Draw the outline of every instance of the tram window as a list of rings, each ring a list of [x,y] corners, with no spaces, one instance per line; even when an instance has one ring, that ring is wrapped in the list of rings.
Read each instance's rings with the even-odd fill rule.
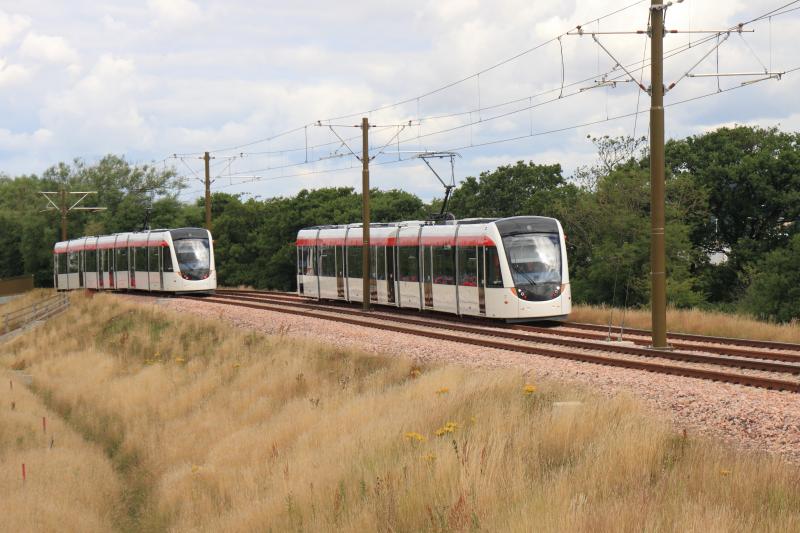
[[[169,247],[162,247],[162,272],[173,272],[173,264],[172,260],[171,251]]]
[[[353,278],[362,278],[362,246],[347,246],[348,277]]]
[[[138,246],[132,249],[134,268],[134,270],[142,271],[146,269],[144,269],[143,265],[146,265],[146,248]]]
[[[116,264],[118,270],[128,270],[128,259],[127,248],[117,248],[116,251]]]
[[[339,279],[344,277],[344,248],[341,246],[335,246],[336,266],[336,275]]]
[[[305,274],[307,255],[307,246],[300,246],[298,249],[298,275],[303,275]]]
[[[68,273],[67,269],[67,265],[66,254],[60,253],[62,254],[57,254],[58,266],[58,273],[61,274],[66,274]]]
[[[156,247],[150,246],[147,248],[148,252],[148,270],[151,272],[158,272],[158,248]]]
[[[87,271],[92,272],[96,272],[97,268],[97,254],[96,250],[85,250],[85,267]]]
[[[459,285],[464,286],[477,286],[477,248],[474,246],[469,246],[467,247],[458,247],[458,254],[459,280]]]
[[[454,248],[451,246],[436,246],[432,248],[433,254],[433,284],[455,285],[455,275]]]
[[[68,252],[68,269],[69,273],[74,273],[78,272],[78,261],[79,257],[77,252]]]
[[[372,253],[371,262],[371,270],[370,275],[371,279],[384,280],[386,279],[386,273],[385,262],[386,250],[385,246],[374,246],[370,248]]]
[[[413,246],[403,246],[399,248],[399,281],[418,282],[419,280],[419,247]]]
[[[320,262],[320,276],[331,277],[335,277],[335,251],[333,246],[319,246]]]
[[[317,274],[317,267],[315,259],[316,257],[316,246],[310,246],[305,249],[307,250],[305,266],[305,275],[309,276],[313,276]]]
[[[496,247],[492,246],[491,247],[487,246],[485,249],[486,261],[486,281],[487,287],[503,287],[502,276],[498,252]]]
[[[304,269],[304,262],[305,246],[297,246],[297,275],[303,275]]]

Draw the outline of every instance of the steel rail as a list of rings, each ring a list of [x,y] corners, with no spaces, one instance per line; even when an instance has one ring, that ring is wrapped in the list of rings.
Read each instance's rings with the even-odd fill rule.
[[[800,352],[800,344],[774,341],[770,341],[754,339],[745,339],[729,337],[707,336],[696,334],[669,332],[669,338],[674,339],[719,344],[728,344],[738,346],[744,346],[758,348],[766,348],[780,350],[788,350]],[[562,326],[571,328],[601,331],[608,331],[610,326],[606,325],[572,322],[563,322]],[[624,332],[634,335],[649,336],[651,330],[625,327]],[[614,333],[619,333],[621,329],[619,326],[612,326],[610,330]]]
[[[548,331],[524,334],[496,328],[489,325],[471,325],[446,319],[438,322],[405,316],[399,316],[395,313],[387,312],[383,316],[377,313],[373,315],[378,319],[400,320],[405,323],[420,326],[455,330],[464,332],[498,337],[528,342],[534,342],[576,348],[593,350],[645,357],[650,357],[721,366],[736,367],[771,372],[800,374],[800,365],[765,361],[759,359],[730,357],[722,357],[673,351],[664,352],[633,346],[627,346],[604,342],[589,342],[573,338],[567,339],[548,336]],[[219,296],[231,299],[245,299],[249,301],[262,301],[324,311],[333,310],[329,305],[304,302],[292,302],[261,297],[254,297],[247,295]],[[363,313],[344,307],[332,311],[352,315],[363,315]],[[800,363],[800,355],[796,361]]]
[[[771,352],[743,348],[741,344],[733,345],[725,345],[720,342],[702,341],[699,337],[691,342],[707,342],[701,345],[678,341],[674,340],[673,334],[668,334],[672,347],[683,350],[691,350],[739,357],[790,362],[800,362],[800,347],[794,350],[797,353]],[[514,328],[532,331],[538,331],[568,337],[577,337],[591,339],[606,339],[610,341],[615,341],[609,338],[607,327],[601,330],[566,331],[560,327],[553,328],[525,325],[515,325]],[[617,340],[630,342],[640,346],[650,346],[650,341],[645,338],[627,338]],[[636,332],[631,335],[643,336],[645,336]],[[770,347],[770,349],[784,349]]]
[[[703,336],[692,336],[692,342],[708,342],[702,346],[673,340],[672,333],[670,339],[674,348],[685,351],[696,351],[743,358],[800,363],[800,345],[785,344],[788,348],[781,347],[781,343],[770,344],[765,348],[780,350],[793,349],[796,353],[767,352],[741,348],[742,344],[720,346],[722,338],[714,337],[719,342],[703,341]],[[612,341],[608,336],[608,327],[585,323],[586,328],[575,328],[589,331],[565,331],[557,327],[547,327],[518,324],[511,324],[503,322],[487,323],[487,319],[467,316],[458,317],[442,313],[435,316],[438,320],[464,322],[502,329],[510,329],[564,337]],[[420,315],[420,311],[415,309],[387,307],[383,311],[387,313],[409,315]],[[271,292],[270,297],[282,297],[290,301],[313,301],[290,293]],[[254,297],[265,298],[265,293],[261,291],[236,291],[223,291],[223,294],[237,294]],[[320,305],[343,307],[354,307],[348,302],[335,300],[325,304],[315,301]],[[624,340],[645,348],[650,345],[649,340],[628,338]],[[644,330],[625,330],[630,334],[645,336],[650,333],[637,333]],[[427,314],[432,311],[422,311]]]
[[[367,315],[357,310],[329,309],[320,310],[312,304],[265,303],[257,298],[230,295],[209,297],[203,300],[208,302],[317,318],[367,327],[462,343],[526,353],[649,371],[752,386],[762,388],[800,392],[800,383],[771,377],[748,375],[684,366],[616,358],[600,355],[564,351],[545,347],[514,343],[491,339],[467,337],[459,335],[414,328],[403,325],[380,322],[375,314]],[[453,324],[434,324],[428,321],[402,318],[402,322],[409,325],[420,325],[431,328],[448,329],[487,336],[492,334],[468,326]],[[662,358],[665,354],[648,350],[648,356]],[[544,342],[524,335],[526,342]],[[599,350],[599,346],[593,345],[586,349]],[[394,321],[400,317],[388,317]],[[361,315],[356,317],[342,315]]]

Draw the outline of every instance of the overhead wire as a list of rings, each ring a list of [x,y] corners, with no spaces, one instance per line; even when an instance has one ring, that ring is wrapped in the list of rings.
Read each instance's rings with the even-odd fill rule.
[[[472,74],[448,83],[419,95],[392,103],[379,106],[368,110],[322,119],[315,122],[328,122],[370,114],[400,106],[431,96],[458,85],[503,66],[537,50],[553,42],[568,32],[563,32],[562,34],[547,40]],[[314,121],[301,126],[249,142],[222,148],[218,148],[210,151],[217,152],[231,151],[273,140],[303,130],[308,126],[315,124]],[[632,3],[588,21],[584,25],[605,19],[634,7],[647,0],[638,0]]]
[[[482,122],[494,120],[538,107],[564,98],[563,91],[565,87],[571,87],[582,82],[574,82],[565,86],[564,81],[563,48],[561,45],[560,36],[558,36],[487,68],[482,70],[477,73],[448,84],[419,96],[391,104],[375,108],[366,112],[356,113],[325,119],[324,122],[329,122],[355,116],[366,113],[371,113],[412,102],[417,100],[417,117],[409,122],[416,122],[418,135],[415,140],[419,141],[423,138],[434,136],[464,128],[473,126]],[[559,87],[534,95],[484,107],[480,103],[480,74],[484,73],[503,65],[554,41],[558,39],[562,57],[562,79]],[[478,86],[478,109],[442,115],[434,115],[426,117],[419,117],[419,108],[421,99],[473,78],[477,78]],[[468,123],[427,133],[421,135],[421,126],[423,121],[429,121],[474,114],[477,110],[479,114],[479,121],[470,120]],[[786,4],[767,13],[754,18],[747,22],[732,26],[729,32],[744,25],[769,18],[771,24],[771,16],[775,16],[790,12],[800,8],[785,9],[800,1],[796,0]],[[527,106],[487,118],[483,117],[480,112],[507,106],[526,100],[530,103]],[[716,38],[723,32],[719,32],[694,42],[683,45],[669,51],[665,55],[665,59],[675,56],[703,42]],[[272,140],[288,134],[302,130],[307,130],[307,124],[275,135],[247,143],[223,149],[217,149],[218,152],[257,144],[266,140]],[[252,155],[261,154],[287,154],[291,152],[319,148],[339,144],[334,141],[311,146],[263,152],[252,152]],[[275,170],[305,165],[341,157],[340,153],[313,160],[306,160],[302,162],[255,170]],[[532,102],[533,97],[537,97],[559,91],[559,97],[534,104]],[[642,0],[594,20],[598,21],[602,19],[639,4]],[[646,51],[646,45],[642,60],[630,65],[641,64],[642,72],[640,76],[640,84],[643,73],[643,69],[648,65],[645,59]],[[570,127],[534,133],[527,136],[541,135],[575,128]],[[508,142],[508,139],[475,144],[470,142],[470,147],[477,147],[500,142]],[[635,115],[638,119],[638,100],[637,102],[637,112],[606,118],[613,120],[627,116]],[[387,144],[391,143],[396,136],[399,145],[409,141],[400,139],[401,129]],[[593,121],[574,127],[580,127],[597,123],[597,121]],[[287,175],[272,179],[283,179],[293,175]],[[570,93],[566,97],[575,96],[577,93]],[[355,136],[347,140],[354,140],[361,136]],[[375,157],[383,153],[384,146]],[[189,168],[192,173],[198,175],[193,169]],[[525,136],[511,138],[511,140],[525,137]],[[726,89],[719,92],[726,92],[732,89]],[[398,157],[398,161],[402,161],[402,157]],[[304,175],[304,172],[297,175]]]
[[[523,135],[488,141],[471,145],[451,147],[441,151],[460,151],[503,143],[516,141],[577,129],[628,118],[636,114],[649,113],[649,108],[632,112],[625,113],[563,127],[550,129]],[[319,169],[291,174],[267,177],[255,177],[251,181],[217,187],[220,189],[246,185],[251,182],[273,181],[326,173],[340,172],[354,169],[352,165],[347,167]],[[703,99],[723,93],[732,92],[750,85],[737,85],[723,89],[719,92],[713,91],[667,104],[663,107],[674,107]],[[416,160],[416,157],[399,157],[401,158],[373,163],[374,166],[391,165]],[[785,70],[786,75],[800,70],[800,66]],[[182,192],[178,196],[192,193],[198,194],[204,191],[197,190]],[[386,155],[394,155],[390,153]]]
[[[566,84],[531,95],[487,106],[481,106],[470,110],[451,113],[421,116],[417,112],[417,117],[411,118],[411,122],[415,122],[418,127],[418,134],[421,133],[421,122],[426,122],[474,114],[503,107],[549,94],[556,91],[563,93],[563,89],[592,80],[596,76],[592,76],[570,83]],[[315,150],[329,146],[338,145],[342,141],[331,141],[313,145],[264,151],[246,152],[241,153],[242,157],[261,155],[280,155],[309,150]],[[715,38],[716,34],[703,38],[690,44],[681,45],[665,52],[665,60],[686,51],[693,46],[701,44]],[[250,145],[274,139],[287,134],[304,130],[307,126],[302,126],[274,136],[249,143]],[[623,66],[633,68],[640,65],[643,70],[650,64],[644,59]],[[196,153],[174,154],[180,156],[202,155],[201,151]],[[360,135],[344,138],[345,142],[359,139]],[[615,69],[611,69],[603,75],[612,74]],[[620,76],[611,80],[619,80]],[[219,149],[215,152],[225,151]],[[562,76],[564,75],[562,64]]]

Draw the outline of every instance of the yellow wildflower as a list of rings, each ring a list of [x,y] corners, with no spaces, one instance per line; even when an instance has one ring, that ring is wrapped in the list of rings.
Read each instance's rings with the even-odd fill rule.
[[[200,469],[201,468],[197,465],[192,465],[191,469],[192,473],[197,473]]]
[[[234,363],[233,366],[233,368],[239,368],[240,366],[240,364],[238,363]]]
[[[428,454],[421,456],[421,459],[427,462],[432,463],[436,460],[436,455],[434,454]]]
[[[454,433],[459,427],[458,423],[452,422],[447,422],[444,426],[436,430],[436,435],[441,437],[442,436],[450,433]]]
[[[186,360],[182,357],[176,357],[175,360],[178,363],[184,363],[185,361]]]
[[[434,392],[436,392],[437,395],[440,395],[449,393],[449,388],[447,387],[443,387]]]
[[[535,385],[531,384],[526,384],[523,389],[523,393],[526,395],[530,395],[537,391]]]
[[[426,440],[427,440],[426,437],[416,432],[406,432],[405,434],[404,432],[404,437],[408,440],[414,442],[412,441],[422,442]]]
[[[720,469],[720,474],[723,476],[728,476],[731,472],[731,470],[725,469]]]

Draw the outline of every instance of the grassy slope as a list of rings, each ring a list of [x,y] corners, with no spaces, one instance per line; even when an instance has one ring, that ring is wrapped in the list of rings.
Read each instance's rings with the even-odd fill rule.
[[[121,499],[121,484],[103,450],[87,442],[53,413],[23,385],[19,375],[5,369],[0,369],[0,477],[0,528],[4,531],[109,531],[122,517],[116,513]],[[21,470],[23,462],[26,466],[27,480],[23,483]],[[42,426],[42,417],[46,418],[46,434]]]
[[[35,393],[88,439],[102,446],[122,486],[125,519],[114,522],[121,529],[233,531],[438,531],[687,530],[797,530],[800,526],[800,471],[776,460],[745,455],[689,437],[674,434],[664,423],[644,416],[632,400],[622,397],[609,400],[551,383],[537,383],[532,393],[518,372],[478,371],[458,367],[418,368],[403,358],[378,357],[233,329],[227,323],[205,321],[101,295],[89,300],[76,295],[72,309],[39,329],[0,348],[0,365],[26,368],[34,377]],[[112,476],[99,472],[85,484],[100,497]],[[584,404],[576,411],[554,408],[554,402],[579,399]],[[27,500],[8,513],[29,514],[33,503]],[[54,484],[72,475],[65,471],[51,473]]]

